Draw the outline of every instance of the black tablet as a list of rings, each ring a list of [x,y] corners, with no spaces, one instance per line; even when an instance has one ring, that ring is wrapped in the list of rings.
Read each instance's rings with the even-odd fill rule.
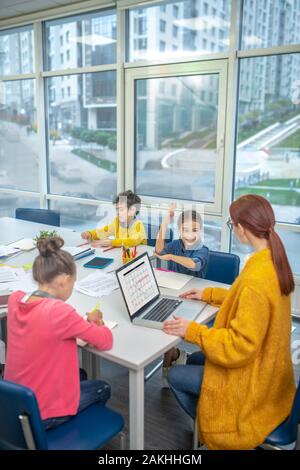
[[[104,268],[113,262],[115,260],[112,258],[105,258],[99,257],[95,257],[83,265],[84,267],[89,268],[103,269]]]

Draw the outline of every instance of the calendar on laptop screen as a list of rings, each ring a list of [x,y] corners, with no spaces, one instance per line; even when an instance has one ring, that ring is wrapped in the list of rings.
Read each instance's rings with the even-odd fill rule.
[[[159,295],[159,290],[157,286],[152,268],[148,256],[145,255],[136,260],[134,263],[130,263],[126,268],[122,269],[118,276],[128,308],[130,315],[133,315],[154,298]]]

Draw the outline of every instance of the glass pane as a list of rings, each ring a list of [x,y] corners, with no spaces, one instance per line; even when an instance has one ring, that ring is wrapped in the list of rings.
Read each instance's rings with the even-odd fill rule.
[[[299,248],[300,244],[300,232],[286,231],[282,229],[276,228],[277,232],[280,236],[286,250],[287,254],[293,273],[300,275],[300,252]],[[241,244],[233,235],[232,242],[232,252],[237,254],[240,256],[242,265],[245,263],[251,253],[251,249],[249,245]]]
[[[207,220],[207,217],[204,217],[204,238],[203,242],[210,250],[219,251],[221,250],[221,236],[222,226],[220,222],[212,221]]]
[[[288,54],[288,55],[241,59],[240,76],[238,126],[238,138],[235,185],[235,197],[247,193],[256,193],[268,198],[274,208],[277,221],[295,223],[300,215],[300,100],[300,54]]]
[[[168,2],[164,5],[147,6],[130,10],[129,17],[130,32],[129,37],[129,61],[165,59],[202,54],[227,50],[229,43],[229,34],[231,2],[223,0],[216,2],[200,0],[185,0],[176,2]]]
[[[15,211],[17,207],[40,208],[40,203],[38,194],[36,198],[31,196],[27,196],[23,194],[19,196],[15,194],[11,194],[3,192],[0,192],[0,217],[15,217]]]
[[[46,22],[46,70],[54,70],[97,65],[112,64],[116,62],[116,14],[114,10],[109,10],[88,14],[75,16]]]
[[[34,191],[39,191],[38,152],[37,125],[36,118],[35,87],[35,80],[19,80],[0,83],[0,187],[10,188]]]
[[[243,0],[243,7],[242,34],[242,49],[250,49],[295,44],[300,43],[300,6],[298,0],[293,1],[271,0]]]
[[[60,214],[60,220],[61,226],[74,229],[81,232],[82,231],[95,228],[99,225],[99,217],[97,217],[97,212],[98,208],[95,206],[65,201],[55,201],[51,200],[50,203],[51,209],[59,210]]]
[[[30,73],[34,72],[34,59],[33,36],[33,30],[32,25],[20,28],[11,30],[0,31],[0,75],[16,75],[24,73]]]
[[[48,98],[48,143],[50,170],[50,189],[52,193],[85,198],[112,200],[116,192],[116,173],[117,169],[116,144],[116,72],[103,72],[99,73],[55,77],[47,80]]]
[[[299,248],[300,244],[300,232],[285,231],[281,229],[276,229],[281,238],[287,252],[288,258],[292,269],[295,274],[300,275],[300,252]],[[300,219],[299,221],[298,223],[300,223]],[[299,212],[300,215],[300,209]]]
[[[135,139],[135,183],[137,192],[144,195],[180,199],[213,202],[215,194],[215,176],[217,160],[216,140],[217,130],[218,98],[219,78],[218,74],[184,76],[136,80],[135,105],[136,126]]]

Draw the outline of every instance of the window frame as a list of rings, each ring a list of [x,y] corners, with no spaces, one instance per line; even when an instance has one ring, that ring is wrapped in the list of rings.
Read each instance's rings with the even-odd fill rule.
[[[206,203],[202,201],[194,201],[192,202],[204,204],[205,213],[212,215],[217,215],[221,216],[222,212],[223,198],[223,178],[225,147],[225,114],[219,111],[226,108],[227,72],[227,60],[220,60],[213,63],[204,61],[174,65],[170,65],[162,67],[153,66],[145,67],[130,68],[126,70],[125,79],[125,133],[126,137],[125,146],[125,159],[127,166],[127,170],[125,176],[125,187],[134,188],[135,182],[135,81],[141,79],[168,78],[170,77],[215,74],[219,74],[219,92],[217,132],[217,148],[218,158],[216,167],[215,188],[215,201],[211,203]],[[157,206],[169,204],[172,200],[167,198],[148,196],[143,196],[143,202],[148,205],[151,204]],[[179,205],[189,202],[186,200],[175,200]]]

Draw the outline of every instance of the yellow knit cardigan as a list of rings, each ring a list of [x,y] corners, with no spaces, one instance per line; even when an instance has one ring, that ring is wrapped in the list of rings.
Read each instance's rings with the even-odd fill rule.
[[[213,329],[192,321],[187,329],[185,340],[200,346],[206,356],[206,362],[197,413],[200,438],[211,449],[251,449],[262,443],[268,434],[274,430],[289,415],[295,393],[295,386],[290,347],[291,333],[291,311],[290,296],[281,295],[277,275],[271,257],[271,251],[267,248],[251,256],[240,275],[229,290],[218,288],[206,288],[202,296],[203,300],[220,307]]]

